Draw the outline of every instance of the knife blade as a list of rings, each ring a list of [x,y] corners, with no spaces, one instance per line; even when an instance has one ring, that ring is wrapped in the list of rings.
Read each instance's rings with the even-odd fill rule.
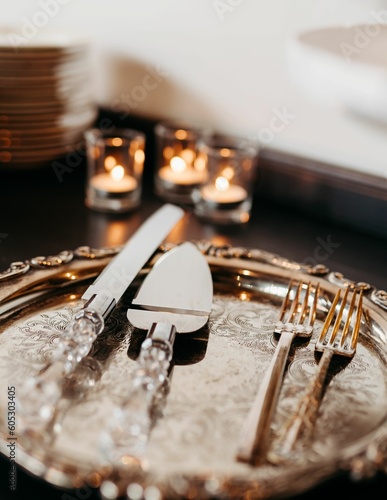
[[[154,252],[177,223],[183,217],[184,213],[183,209],[171,204],[166,204],[145,221],[145,222],[128,241],[118,255],[111,260],[111,261],[93,283],[87,288],[81,299],[88,300],[84,308],[90,308],[102,315],[105,320],[125,291]]]
[[[130,284],[151,256],[176,224],[184,215],[184,210],[172,204],[165,204],[151,216],[144,223],[128,241],[118,255],[114,257],[102,272],[83,294],[82,299],[86,301],[82,308],[75,316],[65,331],[53,361],[37,376],[27,380],[25,385],[19,393],[21,415],[25,422],[27,428],[31,425],[40,427],[53,418],[56,405],[61,395],[64,376],[68,375],[73,372],[78,363],[88,354],[96,337],[103,331],[106,320]]]
[[[152,425],[155,403],[159,406],[163,404],[166,394],[165,387],[168,383],[168,375],[173,354],[173,345],[176,334],[195,332],[207,323],[212,306],[213,294],[212,275],[206,259],[194,244],[187,242],[174,248],[159,258],[140,287],[127,312],[128,321],[136,328],[149,330],[142,344],[131,386],[124,404],[115,411],[101,437],[101,450],[110,462],[117,462],[125,463],[129,457],[141,457],[144,453]]]

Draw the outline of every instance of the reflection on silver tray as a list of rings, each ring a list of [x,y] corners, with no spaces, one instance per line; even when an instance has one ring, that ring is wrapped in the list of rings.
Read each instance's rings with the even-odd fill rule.
[[[81,390],[69,396],[61,422],[61,430],[50,452],[43,447],[29,450],[21,436],[17,442],[17,460],[26,469],[54,484],[69,487],[89,484],[107,490],[112,487],[122,494],[132,482],[145,487],[156,486],[165,498],[215,498],[271,498],[299,493],[344,469],[350,469],[360,477],[374,470],[387,468],[387,294],[364,283],[355,284],[321,266],[313,268],[258,250],[213,246],[207,242],[196,242],[207,258],[213,274],[215,296],[208,327],[192,335],[177,336],[171,384],[163,417],[158,420],[152,432],[147,455],[147,464],[141,468],[133,464],[116,471],[100,460],[96,437],[104,424],[110,408],[126,394],[142,334],[131,327],[125,319],[128,302],[140,280],[167,246],[162,246],[148,268],[144,269],[108,322],[105,330],[97,340],[89,358],[90,364],[79,368],[77,382]],[[300,452],[293,464],[273,466],[269,463],[255,467],[237,462],[235,456],[241,428],[276,345],[273,329],[289,280],[306,275],[321,286],[317,324],[312,341],[297,344],[292,352],[272,429],[273,437],[297,403],[307,380],[315,368],[314,343],[331,298],[340,285],[360,286],[365,290],[364,317],[358,349],[353,361],[336,373],[327,389],[311,447]],[[7,387],[15,386],[16,392],[25,378],[36,373],[50,360],[56,343],[75,312],[81,306],[80,296],[87,285],[119,249],[93,249],[82,247],[72,252],[62,252],[59,256],[41,257],[13,265],[0,275],[0,406],[0,451],[7,457],[8,429],[6,419]],[[83,378],[92,367],[96,384],[84,393],[82,389]]]

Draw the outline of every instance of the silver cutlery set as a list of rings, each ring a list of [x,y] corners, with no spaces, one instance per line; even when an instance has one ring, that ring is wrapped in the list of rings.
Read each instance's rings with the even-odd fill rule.
[[[155,420],[155,409],[164,407],[168,390],[176,335],[195,332],[206,325],[210,316],[213,300],[213,287],[211,271],[206,259],[194,243],[186,242],[176,246],[158,258],[142,282],[127,312],[127,318],[131,326],[147,333],[128,384],[128,389],[119,406],[112,409],[100,438],[100,452],[110,464],[126,464],[131,457],[140,459],[145,456],[147,443]],[[290,349],[296,337],[311,339],[317,317],[320,291],[319,283],[311,280],[306,282],[291,280],[274,331],[279,337],[273,357],[244,424],[235,457],[237,461],[255,465],[265,462],[280,463],[291,460],[296,452],[308,446],[324,394],[328,369],[333,356],[354,357],[362,318],[362,291],[350,286],[338,291],[331,303],[315,345],[315,352],[322,352],[312,379],[305,383],[305,393],[301,395],[298,408],[281,429],[276,437],[272,438],[271,427],[278,403]],[[184,211],[174,205],[166,204],[146,221],[83,294],[84,305],[75,315],[65,332],[52,362],[36,376],[28,379],[20,392],[19,410],[24,434],[37,440],[54,427],[58,405],[63,393],[65,382],[90,352],[94,342],[104,329],[107,320],[128,287],[134,280],[172,229],[184,217]]]

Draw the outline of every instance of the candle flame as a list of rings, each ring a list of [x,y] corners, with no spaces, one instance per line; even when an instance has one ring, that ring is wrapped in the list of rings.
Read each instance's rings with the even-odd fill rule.
[[[112,145],[116,147],[122,146],[123,142],[123,141],[120,137],[116,137],[112,139]]]
[[[138,149],[134,154],[134,158],[137,163],[143,163],[145,159],[145,154],[143,150],[142,149]]]
[[[171,159],[170,164],[172,171],[176,173],[180,173],[184,171],[186,168],[186,162],[181,158],[176,156]]]
[[[186,139],[188,135],[186,130],[183,129],[179,129],[175,131],[175,135],[176,139],[180,140],[184,140]]]
[[[124,176],[125,171],[123,167],[120,165],[116,165],[111,171],[111,175],[113,179],[113,180],[118,182],[122,180]]]
[[[144,166],[145,154],[143,150],[142,149],[138,149],[134,154],[134,172],[136,177],[140,177],[143,171]]]
[[[226,191],[229,187],[229,181],[225,178],[226,177],[220,176],[216,179],[215,183],[216,189],[219,191]]]
[[[116,164],[117,163],[115,157],[114,157],[110,155],[106,157],[105,160],[104,164],[106,169],[109,171],[113,169],[113,168]]]

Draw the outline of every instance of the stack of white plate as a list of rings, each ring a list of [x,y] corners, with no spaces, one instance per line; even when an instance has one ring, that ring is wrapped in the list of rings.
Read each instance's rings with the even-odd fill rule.
[[[0,169],[26,169],[46,166],[54,160],[76,149],[82,143],[84,131],[94,123],[97,113],[96,100],[92,89],[89,47],[87,41],[60,34],[40,35],[15,46],[15,38],[10,30],[2,30],[0,34]]]

